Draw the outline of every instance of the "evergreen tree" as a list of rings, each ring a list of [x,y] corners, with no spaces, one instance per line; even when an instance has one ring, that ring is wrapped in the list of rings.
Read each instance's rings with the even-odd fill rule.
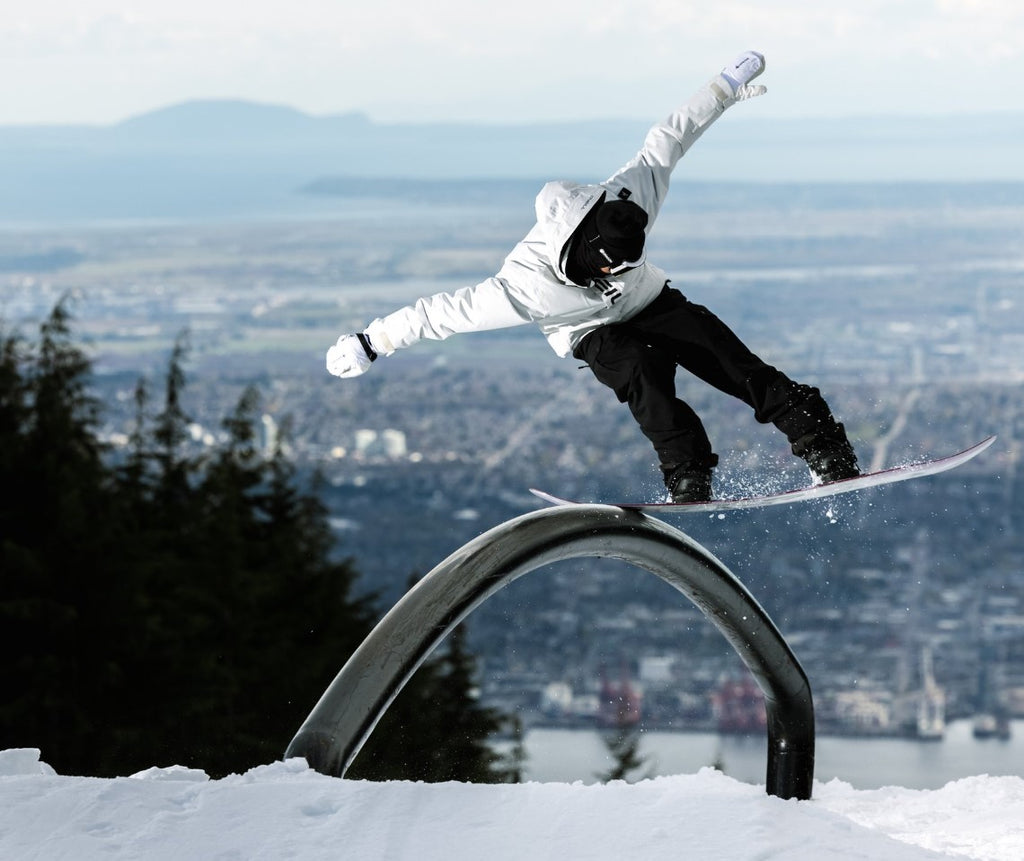
[[[14,698],[0,709],[0,724],[15,731],[5,732],[5,744],[31,744],[28,733],[73,768],[83,767],[89,758],[85,752],[108,728],[110,694],[120,684],[121,620],[127,598],[111,555],[115,544],[116,494],[102,461],[103,449],[96,436],[97,406],[85,388],[90,361],[71,341],[66,303],[61,301],[41,327],[39,350],[19,352],[8,338],[3,353],[5,442],[12,444],[3,464],[2,575],[0,582],[0,629],[4,630],[6,656],[0,683]],[[13,416],[20,427],[8,424]]]
[[[22,489],[6,482],[13,481],[17,469],[23,462],[24,431],[28,425],[30,412],[28,386],[21,373],[22,365],[26,360],[23,344],[17,335],[5,333],[0,329],[0,475],[5,479],[4,488]],[[0,501],[0,516],[10,516],[14,513],[9,510],[16,494],[7,492]],[[7,534],[3,520],[0,520],[0,540]]]
[[[351,777],[378,780],[406,779],[436,782],[455,780],[484,783],[504,782],[509,775],[501,767],[500,756],[488,746],[488,739],[501,728],[501,717],[497,712],[479,703],[475,678],[476,662],[466,649],[464,631],[460,626],[449,635],[440,655],[425,662],[403,689],[385,714],[348,772]]]
[[[183,407],[183,394],[186,382],[184,363],[187,357],[188,343],[187,333],[182,333],[176,340],[171,353],[165,380],[164,408],[157,417],[151,435],[151,456],[157,464],[157,503],[168,511],[172,518],[186,520],[187,516],[181,509],[192,502],[190,479],[197,465],[184,454],[184,444],[188,437],[189,418]]]
[[[457,779],[472,782],[489,782],[504,780],[505,776],[499,768],[500,757],[489,746],[488,739],[501,728],[502,719],[496,710],[480,705],[476,658],[467,650],[465,630],[461,625],[449,635],[448,647],[440,661],[440,683],[435,714],[444,737],[435,754],[439,773],[447,772],[447,779]]]
[[[525,745],[525,735],[523,723],[517,713],[507,720],[511,731],[512,746],[504,758],[503,767],[506,783],[520,783],[524,782],[525,767],[528,760],[528,756]]]
[[[10,734],[8,727],[27,723],[32,713],[31,687],[27,684],[35,670],[38,644],[32,633],[32,626],[39,614],[41,600],[35,595],[34,583],[44,575],[43,566],[38,557],[38,548],[32,546],[23,534],[26,520],[23,499],[29,477],[25,460],[26,437],[31,411],[28,383],[21,371],[29,359],[18,335],[4,333],[0,341],[0,633],[0,648],[4,657],[0,662],[0,685],[6,696],[0,700],[0,748],[18,744],[17,737]]]
[[[167,583],[171,606],[161,616],[164,623],[156,640],[163,670],[155,696],[173,707],[174,719],[160,727],[160,748],[173,751],[178,761],[219,773],[239,769],[241,764],[276,758],[342,663],[368,633],[375,615],[368,599],[353,596],[357,575],[350,563],[332,560],[333,541],[324,507],[314,496],[299,492],[294,471],[280,447],[269,463],[256,448],[259,392],[248,387],[224,423],[228,439],[202,463],[179,454],[180,446],[168,447],[172,397],[158,422],[157,446],[161,478],[172,477],[173,499],[159,491],[157,534],[187,533],[189,540],[161,545],[162,566],[173,573],[174,583]],[[167,377],[170,387],[179,384],[174,372]]]
[[[253,722],[250,731],[260,738],[280,738],[293,735],[344,662],[366,637],[379,615],[372,595],[354,596],[358,573],[350,560],[333,559],[334,538],[328,520],[328,513],[317,492],[321,479],[316,475],[308,492],[301,491],[294,466],[285,455],[289,424],[284,422],[273,456],[266,466],[269,476],[256,495],[259,515],[256,525],[264,586],[257,596],[253,647],[264,653],[262,678],[252,680]],[[279,649],[274,645],[280,635],[289,638],[291,649]],[[268,677],[276,680],[272,686],[265,683]]]
[[[647,763],[647,758],[640,755],[639,751],[641,736],[639,726],[635,724],[628,725],[621,724],[603,735],[602,739],[613,760],[613,765],[608,771],[597,776],[604,783],[617,780],[630,780],[633,773],[643,767]]]

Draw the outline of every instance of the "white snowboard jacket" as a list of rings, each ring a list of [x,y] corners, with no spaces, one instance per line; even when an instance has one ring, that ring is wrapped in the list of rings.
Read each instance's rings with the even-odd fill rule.
[[[602,184],[582,185],[564,181],[546,183],[535,200],[536,224],[508,255],[498,273],[477,285],[429,296],[370,323],[365,331],[378,353],[389,355],[422,339],[444,339],[457,333],[495,329],[535,322],[559,356],[568,357],[587,334],[604,325],[630,319],[655,299],[669,280],[662,270],[646,262],[634,269],[581,287],[569,280],[564,269],[568,240],[590,209],[601,199],[628,198],[648,212],[648,234],[667,194],[671,172],[679,160],[708,127],[736,98],[728,81],[717,75],[676,111],[650,129],[638,154]]]

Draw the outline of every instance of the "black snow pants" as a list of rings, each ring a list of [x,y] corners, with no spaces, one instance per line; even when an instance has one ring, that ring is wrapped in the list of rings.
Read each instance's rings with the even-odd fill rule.
[[[587,363],[598,380],[613,389],[619,400],[627,404],[644,434],[652,442],[664,471],[682,465],[698,468],[712,467],[717,461],[702,422],[692,408],[676,397],[675,374],[677,365],[716,388],[745,402],[752,408],[757,422],[775,424],[791,443],[831,420],[831,412],[817,389],[794,381],[753,354],[719,318],[706,308],[689,301],[678,291],[667,285],[657,299],[636,316],[622,323],[610,324],[592,332],[574,349],[574,357]]]

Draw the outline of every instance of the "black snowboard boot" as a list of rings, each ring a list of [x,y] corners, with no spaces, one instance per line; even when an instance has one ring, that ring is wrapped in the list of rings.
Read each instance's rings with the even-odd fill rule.
[[[691,462],[682,464],[661,464],[665,484],[674,503],[683,503],[706,502],[712,500],[712,468],[717,462],[717,457],[713,456],[715,462],[703,465]]]
[[[824,484],[855,477],[860,474],[855,452],[847,437],[844,426],[840,423],[829,421],[814,431],[805,435],[791,444],[793,454],[804,459],[807,463],[815,483]]]

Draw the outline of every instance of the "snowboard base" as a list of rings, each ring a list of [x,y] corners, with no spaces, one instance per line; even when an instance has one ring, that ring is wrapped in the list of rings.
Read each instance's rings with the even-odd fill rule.
[[[689,503],[659,502],[630,502],[588,503],[558,497],[531,487],[531,493],[548,503],[558,506],[593,504],[606,504],[625,509],[671,513],[696,513],[757,508],[823,498],[835,495],[898,482],[948,471],[969,461],[991,446],[997,436],[992,435],[973,446],[951,455],[865,474],[835,482],[769,494]]]

